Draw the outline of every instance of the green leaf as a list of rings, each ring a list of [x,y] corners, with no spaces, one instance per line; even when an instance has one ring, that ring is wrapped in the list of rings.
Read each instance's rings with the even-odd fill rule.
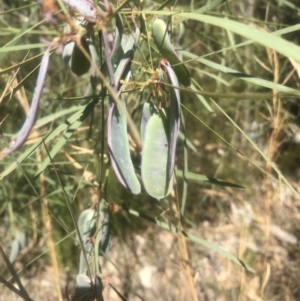
[[[212,1],[208,1],[208,3],[203,6],[195,11],[196,13],[203,14],[211,10],[219,5],[220,5],[228,1],[226,0],[210,0]]]
[[[25,44],[13,46],[9,46],[0,48],[0,53],[12,52],[17,51],[27,50],[40,48],[44,48],[45,46],[46,45],[42,43],[39,43],[35,44]]]
[[[46,44],[32,44],[30,45],[22,43],[21,40],[22,45],[14,46],[20,38],[32,29],[33,28],[28,28],[32,21],[36,20],[36,16],[39,8],[38,5],[31,10],[31,14],[23,24],[23,25],[15,36],[6,44],[2,47],[0,49],[0,62],[2,63],[8,52],[15,51],[24,50],[24,46],[27,47],[33,45],[42,45],[39,47],[33,47],[36,48],[44,48]],[[38,23],[33,26],[38,26],[41,22]],[[14,50],[19,47],[21,47],[22,48],[18,50]],[[31,49],[33,48],[28,48]]]
[[[233,32],[276,51],[287,57],[290,57],[297,61],[300,61],[300,47],[295,44],[285,40],[284,39],[265,32],[254,27],[247,25],[240,23],[242,22],[233,21],[228,19],[205,15],[193,13],[188,13],[172,11],[146,11],[139,11],[134,13],[142,13],[146,15],[155,15],[176,16],[176,22],[181,22],[183,18],[191,19],[208,24],[220,27]]]
[[[83,122],[92,111],[95,105],[95,101],[91,101],[87,106],[83,108],[78,110],[78,112],[73,115],[63,124],[59,126],[48,135],[45,139],[44,143],[50,141],[55,136],[61,132],[65,130],[64,134],[51,149],[49,153],[50,157],[48,156],[44,159],[40,166],[39,170],[36,172],[35,177],[44,171],[50,163],[51,161],[64,145],[73,134],[81,125]]]
[[[192,151],[196,153],[197,153],[197,149],[196,148],[192,142],[192,141],[187,138],[183,132],[179,131],[178,136],[178,137],[181,141],[185,141],[187,147]]]
[[[183,55],[188,57],[205,65],[215,69],[238,78],[244,81],[251,83],[274,90],[276,90],[280,92],[292,94],[299,96],[300,95],[300,91],[296,90],[297,89],[290,88],[280,84],[276,83],[263,79],[250,75],[238,71],[227,67],[217,63],[211,61],[204,58],[199,57],[187,51],[182,51]]]
[[[225,181],[199,174],[197,174],[190,172],[185,173],[185,175],[184,175],[182,170],[176,170],[175,175],[180,178],[184,178],[190,182],[199,183],[197,184],[205,182],[212,184],[219,185],[227,187],[231,187],[236,188],[245,189],[245,187],[240,185]]]
[[[43,142],[46,143],[50,141],[55,137],[65,130],[69,128],[74,122],[82,120],[80,118],[85,119],[87,115],[91,112],[95,104],[92,102],[85,106],[77,107],[77,111],[72,116],[68,118],[66,122],[60,125],[48,134],[38,142],[32,145],[22,152],[19,157],[14,159],[14,161],[8,166],[5,169],[0,175],[0,180],[9,174],[16,168],[24,161],[31,156],[34,152]],[[50,158],[48,156],[43,163],[41,167],[35,176],[36,176],[40,173],[47,167],[50,162]],[[73,131],[67,131],[65,136],[69,137],[73,134]],[[50,152],[53,157],[59,149],[54,152]],[[78,129],[83,120],[81,122],[76,124]],[[65,137],[63,137],[60,139],[65,140]]]

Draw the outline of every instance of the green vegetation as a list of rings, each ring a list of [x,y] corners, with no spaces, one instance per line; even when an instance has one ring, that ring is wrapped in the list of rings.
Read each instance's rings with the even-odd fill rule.
[[[222,0],[200,1],[152,1],[126,0],[119,2],[83,0],[53,0],[3,1],[0,5],[1,42],[0,55],[0,252],[0,291],[11,300],[18,295],[21,300],[79,300],[229,300],[298,300],[300,296],[298,286],[299,272],[295,268],[300,262],[298,246],[299,225],[300,175],[300,51],[297,19],[300,9],[296,1],[230,1]]]

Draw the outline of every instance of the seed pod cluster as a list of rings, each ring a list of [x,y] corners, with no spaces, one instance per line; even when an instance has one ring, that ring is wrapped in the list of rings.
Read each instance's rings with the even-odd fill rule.
[[[144,104],[142,114],[141,125],[140,129],[143,143],[141,171],[143,184],[148,194],[159,200],[167,196],[172,189],[175,164],[176,144],[180,126],[180,93],[177,87],[181,84],[187,87],[191,85],[191,79],[188,71],[177,54],[170,40],[167,30],[167,25],[162,19],[156,19],[152,26],[152,36],[159,52],[162,58],[158,69],[159,73],[159,81],[162,81],[156,94],[156,101],[150,103],[148,102]],[[167,91],[167,99],[164,99],[162,90]],[[166,81],[171,87],[168,89],[163,85]]]
[[[176,144],[180,126],[180,93],[178,88],[180,84],[187,86],[191,84],[189,73],[176,53],[166,32],[167,27],[164,21],[157,19],[154,23],[152,28],[153,38],[162,57],[159,64],[155,78],[157,78],[157,84],[155,84],[154,95],[150,102],[145,102],[143,106],[140,130],[142,141],[141,176],[144,187],[148,194],[159,200],[165,197],[171,192],[173,185],[173,179],[175,164]],[[141,187],[133,166],[130,154],[127,133],[126,117],[124,113],[126,109],[126,103],[122,98],[118,107],[115,103],[111,102],[108,119],[108,143],[111,161],[115,173],[121,184],[135,194],[140,193]],[[124,77],[126,66],[129,62],[128,56],[122,59],[117,62],[115,70],[115,79],[116,85],[118,88],[120,78]],[[132,51],[134,46],[131,41],[131,37],[122,36],[121,42],[117,41],[124,50]],[[118,22],[118,32],[122,33],[122,23]],[[169,86],[164,85],[166,82]]]
[[[180,94],[178,88],[180,84],[187,86],[191,85],[190,75],[175,51],[168,34],[166,24],[163,20],[157,19],[153,22],[152,31],[153,38],[161,57],[157,74],[149,82],[155,86],[154,96],[151,102],[146,102],[143,107],[141,126],[141,135],[143,144],[141,166],[141,178],[146,191],[155,198],[161,199],[167,196],[172,188],[175,163],[176,145],[180,124]],[[98,53],[93,41],[93,37],[85,32],[81,39],[81,47],[72,40],[65,44],[62,56],[64,61],[76,75],[80,76],[88,72],[91,66],[91,61],[101,69],[102,74],[109,77],[115,92],[120,96],[118,100],[110,98],[110,106],[107,120],[108,138],[108,147],[111,164],[120,183],[134,194],[139,194],[141,190],[141,184],[135,170],[130,153],[127,129],[127,121],[126,100],[121,96],[124,89],[122,79],[131,79],[131,73],[130,68],[136,44],[140,37],[140,31],[136,26],[134,34],[125,34],[124,24],[121,16],[116,14],[116,31],[114,45],[111,51],[106,52],[106,62],[100,66]],[[6,153],[9,153],[19,148],[25,141],[33,125],[49,62],[50,48],[48,48],[44,55],[38,77],[36,89],[29,115],[15,143]],[[80,4],[84,3],[81,13],[84,17],[88,17],[88,7],[94,13],[93,1],[63,1],[78,12]],[[81,216],[80,224],[84,224],[83,228],[79,225],[82,237],[91,231],[87,226],[87,220],[94,219],[94,212],[91,208]],[[91,79],[88,95],[92,95],[94,86]],[[97,77],[96,71],[92,69],[92,79]],[[168,83],[170,88],[163,84]]]

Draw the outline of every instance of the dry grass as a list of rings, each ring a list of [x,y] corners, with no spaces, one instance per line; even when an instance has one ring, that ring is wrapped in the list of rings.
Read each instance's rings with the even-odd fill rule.
[[[219,254],[187,240],[188,262],[181,237],[160,229],[156,226],[148,228],[138,234],[126,234],[123,243],[115,236],[112,248],[108,255],[109,260],[101,259],[103,278],[105,283],[104,296],[105,300],[120,300],[110,284],[115,288],[128,300],[216,300],[220,301],[231,300],[245,301],[270,300],[299,300],[300,295],[299,284],[299,270],[300,256],[298,239],[299,231],[299,200],[294,199],[289,190],[276,182],[270,181],[272,196],[267,216],[264,202],[266,191],[262,186],[257,183],[246,193],[237,193],[232,191],[219,193],[213,192],[207,193],[210,197],[209,201],[204,205],[195,204],[198,208],[196,213],[201,215],[200,211],[206,211],[201,220],[191,231],[195,234],[215,243],[226,251],[237,254],[239,258],[252,266],[256,270],[254,274],[247,272]],[[42,267],[36,268],[29,278],[21,278],[32,299],[37,300],[58,300],[55,285],[56,277],[53,268],[41,261]],[[21,300],[6,288],[2,287],[0,300]],[[71,294],[72,281],[68,280],[66,275],[61,275],[64,280],[61,284],[62,293],[64,294],[67,285]],[[225,212],[221,213],[216,204],[220,202]],[[35,247],[24,252],[28,255]],[[189,272],[192,280],[192,284],[189,278]],[[197,297],[193,296],[194,289]],[[33,265],[38,267],[38,262]]]

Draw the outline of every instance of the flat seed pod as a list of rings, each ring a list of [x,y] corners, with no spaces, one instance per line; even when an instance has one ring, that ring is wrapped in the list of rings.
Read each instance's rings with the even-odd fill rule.
[[[95,65],[99,68],[101,67],[100,64],[100,60],[96,45],[95,44],[92,38],[89,38],[88,41],[88,47],[91,58],[91,59]],[[91,73],[94,78],[98,77],[97,76],[97,69],[92,67]]]
[[[122,18],[118,13],[116,16],[116,25],[115,32],[114,43],[110,56],[111,64],[113,68],[113,70],[115,70],[123,54],[123,49],[122,51],[121,43],[123,35],[124,26]],[[108,71],[107,65],[106,61],[102,64],[101,68],[101,72],[107,77],[109,76]]]
[[[126,116],[121,112],[124,110],[119,110],[116,105],[116,104],[112,102],[110,108],[108,118],[108,142],[110,158],[112,163],[112,166],[120,183],[134,194],[139,194],[141,191],[141,187],[134,170],[134,167],[131,159],[127,134],[127,129]],[[126,109],[125,101],[121,99],[120,100],[121,105]]]
[[[17,150],[24,144],[30,133],[34,125],[36,117],[38,110],[40,100],[43,89],[46,76],[48,68],[50,53],[50,47],[48,47],[45,52],[42,59],[39,71],[35,88],[29,112],[23,125],[19,133],[18,134],[14,144],[2,153],[9,154]]]
[[[84,54],[76,44],[73,49],[72,55],[69,64],[71,71],[77,75],[78,76],[80,76],[88,72],[90,68],[90,61]],[[81,44],[88,54],[90,55],[89,45],[91,42],[91,38],[83,37],[81,40]]]
[[[110,250],[111,246],[111,234],[110,223],[109,214],[107,208],[108,207],[101,202],[99,205],[99,207],[100,223],[101,227],[98,232],[97,236],[97,240],[99,244],[99,255],[105,254]]]
[[[80,254],[79,265],[79,273],[83,273],[87,272],[88,268],[89,261],[88,263],[86,260],[87,257],[88,261],[91,254],[92,254],[92,250],[93,246],[90,242],[84,245],[84,250],[81,250]]]
[[[115,81],[117,88],[118,88],[120,80],[121,80],[126,72],[125,72],[130,65],[129,65],[134,53],[135,46],[139,39],[140,35],[140,29],[136,28],[134,36],[132,34],[128,36],[123,36],[121,43],[122,50],[122,54],[119,59],[119,61],[117,67],[115,71]]]
[[[179,133],[180,125],[180,102],[181,104],[180,95],[180,91],[175,88],[170,88],[170,92],[171,96],[170,98],[169,119],[168,117],[169,123],[169,160],[168,164],[169,168],[169,174],[171,178],[174,172],[175,163],[176,149],[177,138]],[[165,66],[168,78],[170,83],[174,86],[179,86],[177,77],[174,71],[167,62]]]
[[[81,250],[80,256],[79,269],[79,273],[84,273],[87,269],[87,263],[85,259],[88,258],[91,253],[93,246],[89,239],[93,234],[94,236],[96,217],[96,212],[95,210],[90,208],[91,209],[84,210],[80,216],[78,221],[78,225],[81,238],[84,246],[84,250]],[[84,254],[86,254],[86,257],[85,256]]]
[[[17,256],[21,249],[25,247],[26,240],[26,236],[24,232],[18,232],[14,240],[11,242],[10,246],[9,259],[10,263],[14,263]]]
[[[176,109],[178,115],[180,115],[180,107],[181,103],[180,92],[178,88],[170,88],[172,98],[171,101],[171,106],[174,106]],[[172,86],[177,87],[179,86],[179,82],[176,74],[173,69],[167,61],[165,65],[165,66],[167,74],[169,81],[172,85]]]
[[[95,213],[95,210],[91,208],[87,209],[85,209],[79,216],[77,223],[79,230],[79,234],[84,243],[86,239],[89,235],[91,233],[84,233],[86,232],[86,228],[85,224],[89,219],[90,221],[92,220]],[[76,244],[78,244],[79,240],[78,233],[76,236]],[[89,218],[86,220],[87,216]]]
[[[81,236],[82,241],[83,239],[83,243],[86,243],[91,236],[94,235],[96,219],[97,214],[95,210],[94,209],[90,209],[86,215],[83,223],[81,226],[82,231]]]
[[[76,278],[76,286],[82,288],[91,288],[91,280],[86,274],[82,273],[83,274],[78,274]]]
[[[141,168],[143,184],[148,194],[159,200],[167,196],[171,191],[173,184],[173,177],[170,178],[168,165],[169,157],[168,127],[165,113],[162,109],[159,114],[156,113],[151,116],[146,126],[142,154],[142,163]]]
[[[122,50],[121,43],[123,35],[124,27],[124,25],[122,17],[118,14],[116,16],[116,26],[114,43],[113,48],[111,54],[111,62],[114,69],[115,69],[115,66],[121,56],[123,51]]]
[[[20,246],[18,241],[15,239],[11,242],[10,247],[9,259],[10,263],[14,263],[20,250]]]
[[[169,61],[176,74],[178,79],[181,84],[187,87],[191,85],[190,75],[188,71],[175,51],[173,46],[168,35],[166,23],[160,19],[156,19],[153,24],[152,29],[152,33],[154,41],[161,55]]]
[[[149,102],[145,102],[143,106],[141,122],[140,129],[140,131],[142,142],[144,141],[145,129],[148,122],[151,116],[151,104]]]
[[[75,42],[71,41],[69,42],[68,42],[64,45],[63,50],[62,56],[63,60],[66,64],[69,64],[70,60],[72,56],[75,45]]]
[[[183,22],[182,21],[179,25],[179,32],[177,40],[177,46],[182,47],[183,45],[184,40],[186,33],[185,23]]]
[[[76,281],[75,295],[78,301],[79,300],[85,301],[92,300],[91,298],[92,294],[92,282],[90,278],[84,273],[77,274]]]

